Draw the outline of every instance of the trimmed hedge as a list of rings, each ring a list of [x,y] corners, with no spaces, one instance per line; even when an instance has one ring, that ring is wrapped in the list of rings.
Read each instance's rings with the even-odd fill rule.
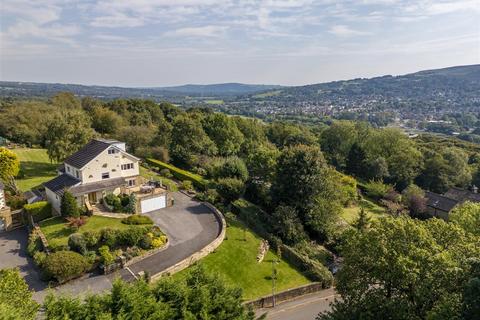
[[[172,174],[177,179],[182,181],[187,180],[191,181],[196,187],[202,190],[206,190],[209,182],[201,176],[182,169],[178,168],[174,166],[152,158],[145,159],[151,166],[158,167],[161,169],[169,169]]]
[[[40,201],[30,204],[25,204],[24,206],[24,210],[25,210],[27,214],[31,215],[35,223],[46,219],[52,217],[52,208],[51,204],[46,201]]]
[[[44,270],[47,275],[56,279],[59,283],[63,283],[80,276],[84,274],[91,266],[88,262],[85,257],[78,253],[71,251],[59,251],[51,254],[47,256],[43,264]]]
[[[143,215],[136,214],[123,219],[122,220],[121,222],[124,224],[131,225],[149,225],[153,224],[153,222],[151,218],[147,216]]]

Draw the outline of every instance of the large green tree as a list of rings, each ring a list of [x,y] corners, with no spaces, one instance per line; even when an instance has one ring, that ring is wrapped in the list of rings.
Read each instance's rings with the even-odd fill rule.
[[[15,181],[15,176],[17,176],[19,172],[20,168],[20,162],[16,154],[12,151],[4,147],[0,147],[0,181],[2,181],[11,189],[16,192],[17,188]]]
[[[330,163],[340,170],[345,169],[350,151],[357,138],[357,133],[354,122],[348,121],[335,121],[332,125],[322,132],[321,139],[321,145],[322,149]]]
[[[251,320],[255,319],[254,313],[248,310],[242,305],[241,290],[227,286],[221,278],[215,275],[208,274],[200,267],[196,267],[180,279],[163,278],[153,286],[142,280],[130,284],[117,280],[113,285],[111,292],[101,295],[91,295],[84,300],[68,296],[57,296],[49,295],[44,303],[46,320],[63,319],[77,320],[92,319],[185,320],[203,319],[220,320]]]
[[[198,158],[199,155],[212,155],[217,152],[217,148],[213,142],[205,132],[199,120],[194,118],[190,115],[178,115],[173,122],[173,127],[171,135],[171,140],[170,149],[173,160],[177,163],[189,166],[193,166]]]
[[[472,278],[472,262],[480,257],[479,238],[466,232],[457,225],[436,219],[421,221],[405,217],[399,218],[383,218],[378,221],[373,221],[368,229],[347,231],[341,250],[344,261],[337,278],[337,290],[343,298],[335,303],[332,311],[319,316],[321,320],[346,319],[448,319],[441,316],[448,315],[447,310],[453,311],[459,320],[462,307],[462,294],[466,285]]]
[[[46,138],[47,153],[52,161],[60,162],[81,148],[93,137],[95,132],[91,127],[91,123],[89,118],[82,109],[66,109],[52,118],[49,122],[47,127]]]
[[[14,269],[2,269],[0,272],[0,319],[17,320],[26,320],[35,319],[39,306],[32,298],[32,293],[29,289],[25,281],[21,276],[18,270]]]
[[[212,141],[216,144],[219,155],[224,156],[230,156],[235,155],[239,152],[244,140],[244,137],[242,133],[237,127],[234,119],[226,115],[218,113],[214,113],[206,116],[203,120],[203,126],[205,131]]]

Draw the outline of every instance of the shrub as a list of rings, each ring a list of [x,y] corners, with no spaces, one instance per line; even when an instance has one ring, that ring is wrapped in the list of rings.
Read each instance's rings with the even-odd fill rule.
[[[128,196],[128,201],[129,201],[125,208],[125,212],[133,214],[137,213],[136,212],[136,198],[134,194],[130,194],[132,195]]]
[[[214,189],[207,189],[206,191],[202,192],[196,194],[195,198],[200,201],[212,203],[210,204],[216,204],[219,200],[219,196],[218,192]]]
[[[145,250],[147,250],[151,248],[152,246],[152,237],[146,234],[145,233],[139,243],[139,247]]]
[[[151,218],[145,215],[133,215],[126,218],[122,219],[122,223],[129,225],[146,225],[153,224],[153,222]]]
[[[227,203],[231,202],[241,197],[245,190],[245,185],[241,180],[233,178],[227,178],[223,179],[219,179],[217,182],[217,191],[225,201]]]
[[[190,180],[196,187],[200,189],[205,190],[209,182],[199,175],[178,168],[172,165],[165,163],[161,161],[149,158],[147,161],[150,165],[158,167],[164,169],[169,169],[173,175],[175,177],[180,180]]]
[[[248,171],[246,166],[243,160],[237,157],[230,157],[225,159],[216,173],[216,178],[235,178],[243,181],[244,183],[248,178]]]
[[[51,204],[46,201],[40,201],[38,202],[24,205],[24,209],[28,215],[32,216],[34,222],[38,222],[43,220],[52,216],[52,208]]]
[[[186,180],[182,181],[182,189],[188,192],[193,190],[193,185],[191,181],[189,180]]]
[[[55,252],[47,256],[44,262],[44,271],[50,276],[56,279],[60,284],[80,276],[86,272],[90,267],[90,265],[85,257],[76,252],[70,251],[61,251]]]
[[[110,207],[113,211],[114,212],[121,212],[123,208],[122,205],[121,198],[113,194],[109,194],[103,198],[108,207]]]
[[[386,196],[391,189],[392,191],[392,186],[387,184],[385,184],[381,181],[377,181],[373,180],[364,185],[365,186],[366,194],[370,197],[376,200],[379,200]]]
[[[91,230],[93,231],[87,231],[83,233],[83,236],[87,247],[90,248],[95,247],[98,243],[100,239],[100,232]]]
[[[167,241],[167,237],[164,235],[161,236],[153,239],[152,240],[151,244],[153,248],[158,248],[164,245]]]
[[[26,200],[24,196],[19,194],[17,195],[11,195],[10,193],[6,193],[5,195],[6,199],[6,204],[13,210],[21,209],[26,203]]]
[[[85,216],[81,216],[79,217],[68,217],[66,218],[67,222],[67,226],[72,229],[76,231],[77,230],[82,226],[86,224],[87,220],[87,217]]]
[[[111,264],[113,263],[115,259],[114,255],[110,252],[110,250],[108,246],[103,246],[99,248],[99,255],[100,253],[102,263],[106,266]]]
[[[119,233],[118,241],[117,242],[127,246],[134,246],[139,244],[139,243],[142,239],[144,235],[146,230],[143,228],[135,227],[134,227],[124,230]]]
[[[87,250],[86,242],[83,235],[79,233],[75,233],[71,235],[70,235],[68,239],[68,245],[70,249],[71,250],[77,252],[81,254],[85,254]]]
[[[92,265],[96,262],[97,256],[95,251],[86,251],[84,255],[84,256],[89,264]]]
[[[141,251],[139,247],[135,246],[131,247],[128,247],[124,253],[125,257],[129,260],[133,258],[134,257],[139,256],[141,253]]]
[[[101,230],[101,237],[100,237],[103,244],[104,244],[110,248],[114,248],[117,244],[119,236],[119,231],[115,229],[107,228],[105,228]]]
[[[45,261],[47,256],[45,252],[38,251],[34,253],[33,258],[35,264],[41,268],[43,267]]]
[[[63,195],[61,199],[61,215],[65,217],[79,217],[80,215],[80,210],[79,210],[77,201],[75,198],[69,191],[65,190]]]
[[[167,168],[160,170],[160,175],[167,178],[171,178],[173,176],[169,169],[165,169]]]
[[[33,232],[31,232],[28,239],[27,252],[29,255],[29,256],[33,257],[36,252],[41,250],[42,248],[42,243],[38,234],[39,233]]]

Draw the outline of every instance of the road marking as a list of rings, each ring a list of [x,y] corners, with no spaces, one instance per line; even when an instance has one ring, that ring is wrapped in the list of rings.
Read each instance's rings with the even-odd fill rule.
[[[322,300],[324,300],[338,296],[340,296],[338,294],[334,294],[332,295],[331,295],[323,297],[318,297],[320,298],[310,300],[302,303],[296,304],[292,306],[285,308],[272,312],[268,312],[268,316],[273,315],[284,312],[300,307]]]
[[[138,278],[128,266],[126,266],[125,268],[137,281],[138,279]]]

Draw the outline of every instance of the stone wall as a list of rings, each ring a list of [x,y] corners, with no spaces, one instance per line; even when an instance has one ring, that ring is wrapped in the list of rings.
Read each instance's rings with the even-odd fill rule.
[[[216,238],[209,244],[199,251],[193,254],[185,259],[170,267],[161,272],[151,276],[151,281],[157,280],[164,275],[170,275],[180,271],[188,267],[206,256],[215,250],[223,242],[226,232],[226,223],[224,218],[221,212],[212,205],[208,203],[204,202],[203,204],[211,210],[214,214],[217,220],[221,227],[220,231]]]
[[[312,283],[303,286],[286,290],[275,294],[275,300],[276,304],[285,301],[293,299],[297,297],[312,293],[318,292],[324,289],[321,283]],[[273,307],[273,295],[268,295],[255,300],[249,301],[243,304],[246,306],[250,306],[254,309],[258,309],[262,308]]]

